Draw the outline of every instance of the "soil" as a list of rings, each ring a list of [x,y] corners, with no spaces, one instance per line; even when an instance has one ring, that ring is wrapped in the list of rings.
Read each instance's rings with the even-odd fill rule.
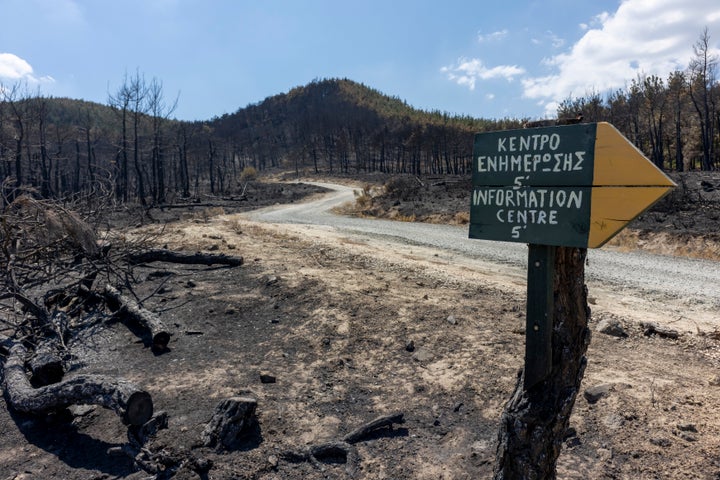
[[[491,477],[500,415],[523,364],[525,288],[445,259],[442,253],[420,248],[393,249],[375,241],[359,241],[321,229],[300,226],[255,224],[243,218],[239,211],[318,192],[304,185],[256,186],[266,194],[249,201],[204,202],[208,206],[150,212],[138,226],[122,230],[122,235],[174,249],[243,255],[246,264],[235,268],[152,263],[134,268],[135,292],[146,308],[157,313],[173,332],[168,351],[154,354],[136,331],[109,315],[80,332],[70,341],[70,372],[112,375],[134,382],[151,393],[156,410],[166,411],[170,422],[145,445],[148,452],[164,459],[166,473],[156,478],[199,479],[294,479],[351,478],[341,456],[324,457],[317,464],[288,457],[284,453],[342,439],[347,433],[377,417],[402,411],[405,424],[381,429],[356,444],[359,457],[355,479],[475,479]],[[643,335],[643,310],[616,312],[593,304],[592,330],[603,320],[617,320],[629,336],[619,337],[593,332],[583,386],[575,406],[558,466],[559,479],[719,479],[720,471],[720,333],[682,334],[676,339]],[[70,480],[155,478],[126,457],[108,455],[108,449],[128,444],[127,431],[115,414],[99,407],[72,407],[69,412],[41,417],[14,413],[0,405],[0,480],[64,478]],[[409,178],[431,197],[393,198],[377,186],[387,180],[375,178],[358,205],[365,214],[461,222],[469,201],[463,181]],[[257,398],[257,422],[233,448],[220,451],[203,446],[199,437],[221,400],[240,395]],[[653,209],[637,222],[639,235],[713,239],[717,210],[702,188],[696,191],[713,231],[701,228],[700,213],[687,213],[696,223],[685,226],[685,214]],[[720,178],[704,180],[720,187]]]

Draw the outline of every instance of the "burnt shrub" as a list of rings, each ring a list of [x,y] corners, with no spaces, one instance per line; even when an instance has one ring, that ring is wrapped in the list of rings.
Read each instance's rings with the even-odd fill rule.
[[[422,185],[415,177],[401,176],[390,179],[385,185],[385,191],[386,197],[396,200],[405,201],[414,200],[420,198],[422,193]]]

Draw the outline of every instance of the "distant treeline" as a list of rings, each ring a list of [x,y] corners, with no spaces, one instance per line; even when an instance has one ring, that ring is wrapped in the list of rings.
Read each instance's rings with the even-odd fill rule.
[[[659,167],[678,171],[691,170],[717,170],[720,166],[720,81],[718,77],[718,57],[713,55],[709,33],[706,28],[693,47],[694,56],[686,69],[671,72],[665,80],[655,75],[641,75],[631,80],[626,88],[617,90],[604,96],[596,92],[590,93],[583,97],[567,99],[558,108],[558,117],[571,116],[578,112],[582,113],[586,122],[608,121],[614,125]]]
[[[295,88],[286,94],[271,97],[258,104],[251,105],[233,114],[214,119],[210,124],[218,138],[231,148],[232,155],[260,170],[277,167],[288,167],[316,172],[373,172],[427,174],[458,174],[467,173],[471,161],[474,132],[522,126],[522,120],[480,120],[465,116],[454,116],[441,112],[427,112],[413,109],[400,99],[388,96],[361,84],[345,79],[312,81],[309,85]]]
[[[52,98],[28,91],[26,84],[0,85],[0,175],[4,206],[22,189],[44,198],[96,195],[120,202],[137,201],[143,204],[163,204],[176,198],[234,192],[251,173],[278,168],[303,173],[404,173],[420,175],[469,174],[472,158],[473,136],[477,132],[523,127],[528,119],[482,119],[414,109],[401,100],[347,79],[320,79],[208,121],[186,122],[171,119],[177,102],[167,99],[161,82],[154,78],[148,81],[139,73],[125,77],[119,88],[109,96],[107,105],[62,98]],[[622,89],[603,95],[595,92],[560,103],[558,118],[574,118],[580,113],[587,122],[610,121],[661,168],[679,170],[695,169],[712,170],[720,167],[720,83],[717,76],[718,59],[712,56],[707,30],[694,46],[695,55],[686,70],[671,72],[666,79],[655,76],[639,76]]]

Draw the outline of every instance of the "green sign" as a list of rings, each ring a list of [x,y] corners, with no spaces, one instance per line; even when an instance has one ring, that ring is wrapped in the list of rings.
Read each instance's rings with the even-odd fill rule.
[[[576,247],[598,247],[605,243],[629,222],[672,189],[676,185],[650,162],[609,123],[595,123],[482,133],[475,136],[472,181],[473,185],[470,214],[470,238]]]

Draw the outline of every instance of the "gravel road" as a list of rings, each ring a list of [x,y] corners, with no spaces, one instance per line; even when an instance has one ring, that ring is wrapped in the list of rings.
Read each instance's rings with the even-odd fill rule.
[[[467,227],[357,218],[338,215],[331,212],[332,207],[354,200],[353,188],[345,186],[325,183],[314,183],[333,191],[320,199],[300,204],[277,206],[248,213],[247,217],[257,221],[282,224],[298,224],[326,227],[348,236],[380,239],[400,245],[415,245],[437,249],[441,252],[454,253],[487,269],[492,269],[492,265],[498,265],[520,278],[525,276],[527,265],[527,247],[523,244],[469,239]],[[672,302],[687,306],[702,306],[705,322],[709,318],[720,327],[720,314],[714,315],[720,305],[720,266],[719,262],[634,252],[618,252],[606,248],[589,250],[586,279],[592,295],[593,288],[612,291],[623,297],[634,297],[663,302]],[[678,314],[675,307],[669,315]]]

